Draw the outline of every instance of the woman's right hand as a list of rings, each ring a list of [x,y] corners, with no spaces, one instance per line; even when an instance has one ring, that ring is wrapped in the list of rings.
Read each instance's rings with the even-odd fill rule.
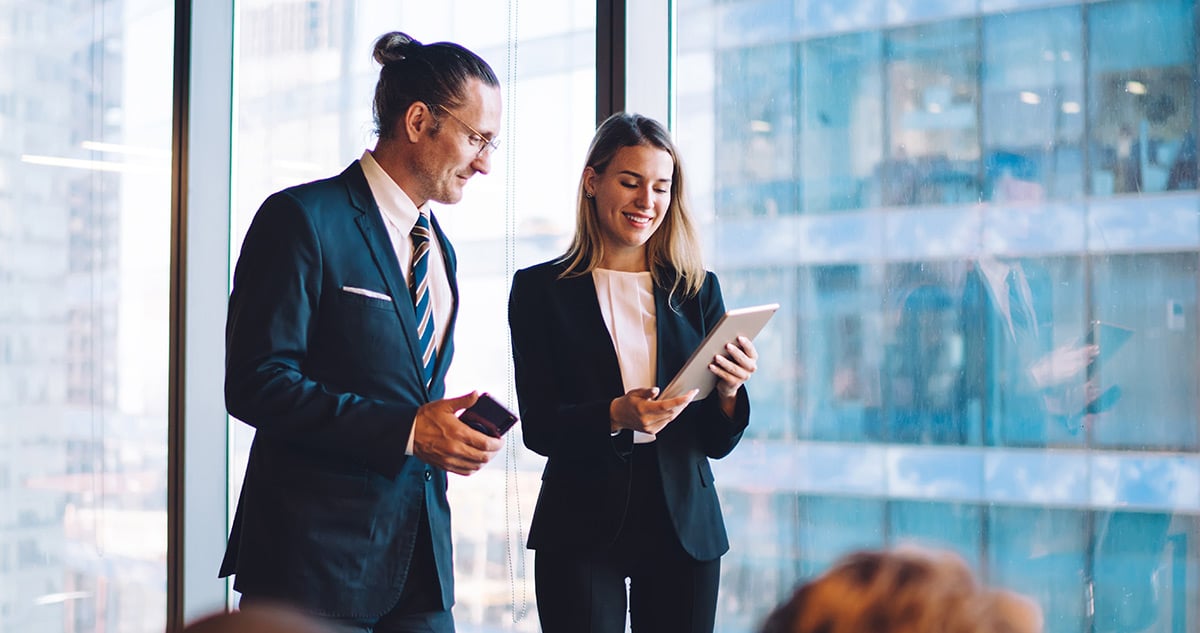
[[[611,431],[615,433],[623,429],[630,429],[654,435],[663,429],[681,413],[692,400],[698,392],[694,389],[672,399],[660,400],[653,399],[659,394],[659,387],[633,389],[624,395],[613,400],[610,405],[610,413]]]

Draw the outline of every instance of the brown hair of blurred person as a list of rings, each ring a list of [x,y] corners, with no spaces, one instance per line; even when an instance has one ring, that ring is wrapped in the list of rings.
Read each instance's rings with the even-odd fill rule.
[[[859,551],[844,556],[822,575],[800,587],[791,598],[771,612],[759,633],[1041,633],[1041,614],[1035,602],[1011,592],[984,589],[964,561],[954,553],[907,547],[885,551]]]
[[[186,626],[182,633],[335,633],[322,623],[292,609],[280,606],[257,605],[239,611],[215,613],[204,617]]]
[[[977,621],[982,625],[976,629],[982,633],[1042,633],[1044,624],[1043,614],[1036,602],[1026,596],[1007,590],[990,590],[978,599]]]

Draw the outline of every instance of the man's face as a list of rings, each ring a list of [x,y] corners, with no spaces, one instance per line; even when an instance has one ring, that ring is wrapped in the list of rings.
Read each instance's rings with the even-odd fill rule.
[[[477,173],[489,173],[492,148],[487,146],[488,141],[498,136],[501,122],[501,93],[497,87],[489,86],[476,79],[471,79],[467,84],[464,103],[453,107],[440,104],[429,104],[431,116],[439,123],[423,134],[414,159],[414,174],[416,179],[418,207],[425,199],[453,205],[461,200],[466,182]]]

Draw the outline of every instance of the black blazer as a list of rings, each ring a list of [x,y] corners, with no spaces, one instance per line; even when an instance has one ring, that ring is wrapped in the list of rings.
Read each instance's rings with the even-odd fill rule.
[[[581,551],[601,549],[616,541],[630,492],[632,432],[626,430],[613,437],[610,432],[609,402],[624,393],[618,358],[602,316],[592,275],[558,279],[564,265],[550,262],[518,271],[513,280],[509,308],[517,392],[525,445],[548,458],[527,544],[532,549],[566,548]],[[739,441],[749,421],[749,402],[745,388],[740,390],[733,419],[721,413],[716,395],[692,404],[657,436],[657,449],[668,513],[684,549],[697,560],[713,560],[728,551],[728,541],[709,462],[729,454]],[[717,277],[710,271],[698,296],[671,307],[666,289],[654,287],[657,330],[657,384],[664,387],[725,311]]]
[[[453,353],[453,316],[436,367],[431,389],[423,384],[412,299],[379,210],[357,161],[338,176],[273,193],[259,209],[247,233],[235,271],[228,312],[225,394],[229,414],[257,428],[220,576],[236,574],[235,588],[245,593],[288,600],[320,614],[341,618],[378,617],[394,606],[404,584],[422,507],[426,507],[445,608],[453,603],[452,559],[445,472],[404,454],[417,407],[444,396],[444,377]],[[454,251],[434,219],[433,227],[445,257],[457,312]],[[346,287],[375,291],[391,301],[346,291]]]

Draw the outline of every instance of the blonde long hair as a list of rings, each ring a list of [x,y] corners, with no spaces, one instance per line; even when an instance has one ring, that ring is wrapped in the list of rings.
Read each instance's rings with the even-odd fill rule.
[[[655,285],[669,289],[672,297],[688,298],[697,295],[707,275],[702,262],[700,245],[686,201],[684,173],[677,150],[665,128],[655,120],[638,114],[621,112],[611,115],[598,127],[587,154],[586,167],[590,167],[598,174],[603,174],[618,151],[624,147],[649,146],[667,152],[673,163],[670,203],[662,222],[646,243],[647,260]],[[567,251],[557,260],[567,264],[562,277],[573,277],[591,273],[604,260],[603,244],[594,199],[585,197],[584,180],[581,176],[577,192],[577,213],[575,233]]]

